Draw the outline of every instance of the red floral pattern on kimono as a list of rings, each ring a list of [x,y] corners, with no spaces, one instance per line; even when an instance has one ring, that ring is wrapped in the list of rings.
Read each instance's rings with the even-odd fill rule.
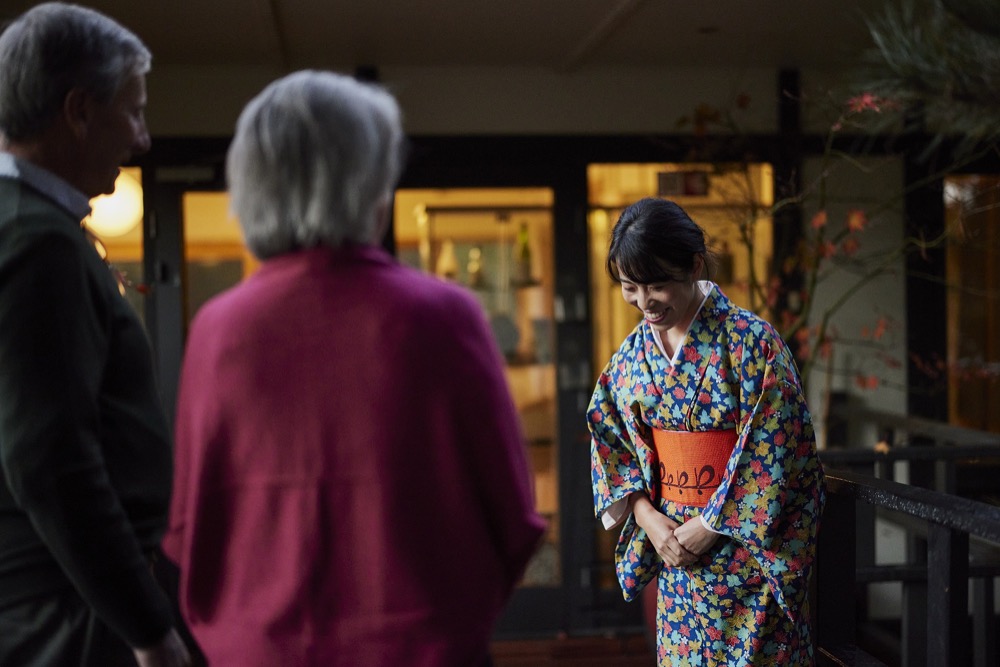
[[[690,328],[675,364],[663,355],[648,324],[641,322],[622,344],[600,376],[587,414],[591,435],[592,480],[596,515],[601,516],[611,505],[635,491],[647,492],[662,513],[679,523],[701,516],[722,537],[691,567],[665,567],[650,541],[631,515],[626,519],[615,553],[616,571],[626,600],[632,600],[649,581],[658,578],[657,621],[658,664],[662,666],[763,665],[814,665],[807,604],[808,582],[815,556],[818,522],[825,499],[823,473],[817,454],[813,429],[795,364],[788,348],[770,324],[748,311],[737,307],[714,285]],[[650,429],[680,431],[737,429],[738,439],[719,486],[704,508],[661,500],[656,493],[657,465]]]

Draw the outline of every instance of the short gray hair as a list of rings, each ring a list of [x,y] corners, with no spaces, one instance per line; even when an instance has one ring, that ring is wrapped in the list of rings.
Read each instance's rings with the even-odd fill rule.
[[[109,103],[128,77],[149,72],[152,54],[138,37],[112,19],[94,10],[71,4],[51,2],[35,6],[12,21],[0,35],[0,131],[11,141],[31,140],[45,130],[60,111],[67,95],[74,88],[85,90],[101,103]]]
[[[320,245],[336,247],[346,242],[374,244],[380,206],[388,206],[401,169],[404,138],[397,101],[381,87],[332,72],[302,70],[271,83],[248,104],[239,117],[234,138],[227,156],[227,176],[232,208],[242,227],[247,246],[259,259]]]

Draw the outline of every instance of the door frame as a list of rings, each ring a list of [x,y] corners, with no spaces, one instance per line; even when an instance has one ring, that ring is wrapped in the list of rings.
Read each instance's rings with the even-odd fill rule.
[[[690,137],[550,137],[410,137],[406,167],[399,188],[480,188],[543,187],[553,191],[554,283],[557,438],[559,444],[558,473],[562,586],[551,588],[518,588],[497,625],[496,638],[637,632],[643,629],[642,604],[625,602],[617,587],[601,588],[597,583],[608,574],[597,557],[597,530],[590,479],[589,434],[584,417],[599,369],[592,368],[593,335],[590,297],[587,165],[592,163],[685,161],[697,139]],[[159,139],[137,165],[142,167],[145,204],[144,263],[153,288],[145,312],[156,357],[164,404],[172,423],[185,336],[183,292],[184,248],[182,210],[183,194],[192,191],[224,191],[224,167],[229,138]],[[752,146],[762,161],[772,162],[777,174],[793,172],[774,152],[775,142],[763,139]],[[388,250],[394,251],[392,228],[383,243]]]

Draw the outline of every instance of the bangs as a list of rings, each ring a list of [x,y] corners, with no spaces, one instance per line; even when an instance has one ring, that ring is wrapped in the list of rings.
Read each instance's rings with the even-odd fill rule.
[[[606,270],[616,282],[626,281],[644,285],[682,281],[686,278],[685,273],[661,259],[650,253],[627,248],[620,248],[617,254],[608,258]]]

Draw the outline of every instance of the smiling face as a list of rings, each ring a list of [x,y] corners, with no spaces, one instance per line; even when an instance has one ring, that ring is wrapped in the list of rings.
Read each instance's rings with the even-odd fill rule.
[[[115,95],[107,104],[101,104],[91,97],[86,102],[87,112],[84,127],[81,165],[75,185],[89,197],[112,193],[121,166],[150,148],[150,139],[144,116],[146,97],[145,77],[138,73],[127,78]]]
[[[641,311],[645,320],[653,330],[659,333],[677,329],[686,331],[701,301],[702,295],[693,276],[688,280],[672,281],[647,284],[640,284],[627,279],[623,275],[621,283],[621,289],[624,300]]]
[[[650,282],[640,282],[619,271],[619,279],[623,299],[641,311],[646,322],[658,333],[685,333],[704,296],[696,282],[704,266],[702,256],[695,256],[690,273],[664,267],[663,278]]]

